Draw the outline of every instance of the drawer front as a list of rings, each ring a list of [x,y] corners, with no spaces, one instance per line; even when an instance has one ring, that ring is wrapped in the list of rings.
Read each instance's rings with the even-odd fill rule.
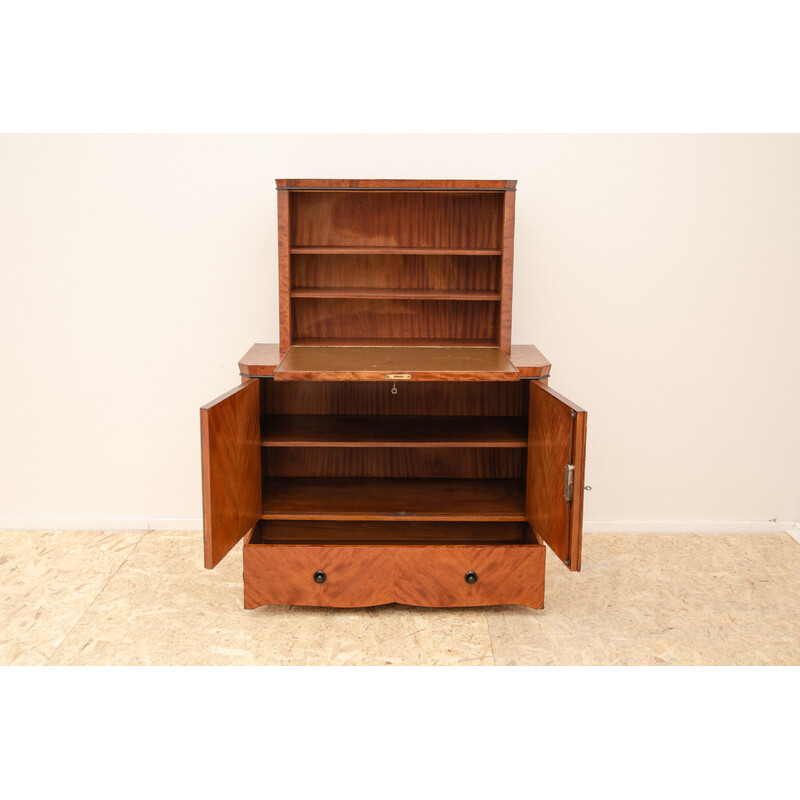
[[[256,608],[262,605],[294,605],[344,607],[360,607],[385,604],[394,602],[394,548],[379,546],[332,546],[247,544],[244,549],[244,608]]]
[[[545,547],[541,545],[513,545],[509,546],[434,546],[422,547],[410,546],[395,549],[395,602],[417,606],[450,607],[519,604],[537,608],[543,608],[544,588]]]

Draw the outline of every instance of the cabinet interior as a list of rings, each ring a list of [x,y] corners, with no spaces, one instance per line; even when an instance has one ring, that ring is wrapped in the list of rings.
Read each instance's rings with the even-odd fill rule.
[[[288,382],[260,380],[260,417],[262,492],[262,519],[250,543],[348,543],[369,542],[523,544],[530,541],[525,512],[525,486],[528,432],[528,381],[399,384],[394,395],[388,382]]]

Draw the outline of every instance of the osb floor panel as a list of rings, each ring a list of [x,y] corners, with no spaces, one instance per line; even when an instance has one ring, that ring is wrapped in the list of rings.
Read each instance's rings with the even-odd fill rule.
[[[101,533],[0,531],[0,664],[107,665],[203,664],[338,665],[432,665],[443,664],[484,665],[653,665],[800,664],[800,546],[787,535],[717,535],[593,534],[585,536],[582,573],[570,573],[548,552],[545,610],[517,607],[441,610],[390,606],[355,610],[267,607],[248,612],[242,609],[241,544],[212,572],[202,568],[202,533],[196,532]]]

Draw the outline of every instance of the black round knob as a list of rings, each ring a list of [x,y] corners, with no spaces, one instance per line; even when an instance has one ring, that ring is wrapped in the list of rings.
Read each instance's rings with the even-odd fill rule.
[[[327,577],[324,571],[319,570],[314,573],[313,578],[316,583],[321,584],[325,582]]]
[[[478,578],[477,572],[472,571],[468,571],[464,577],[465,581],[469,584],[473,584],[477,582]]]

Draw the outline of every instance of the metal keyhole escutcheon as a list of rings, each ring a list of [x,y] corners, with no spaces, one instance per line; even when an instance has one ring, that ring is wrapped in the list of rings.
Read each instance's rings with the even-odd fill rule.
[[[392,385],[391,393],[392,395],[396,395],[398,392],[398,390],[396,386],[396,382],[393,382],[393,387]]]

